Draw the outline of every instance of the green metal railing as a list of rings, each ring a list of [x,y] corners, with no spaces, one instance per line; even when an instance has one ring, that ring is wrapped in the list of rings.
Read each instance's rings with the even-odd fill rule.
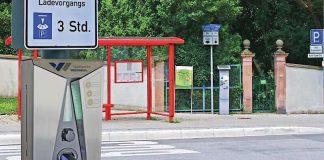
[[[234,112],[237,111],[242,111],[242,91],[241,64],[231,65],[230,76],[230,111]],[[210,99],[211,87],[205,85],[201,86],[193,87],[193,112],[211,112],[211,101]],[[191,90],[175,90],[175,106],[176,112],[190,112],[191,108],[191,103],[190,99],[191,95]],[[214,100],[213,102],[214,106],[214,110],[216,113],[219,109],[219,96],[218,77],[214,80],[216,81],[215,86],[218,86],[213,88],[214,94]],[[165,111],[168,111],[168,92],[169,88],[168,85],[168,81],[165,81]]]

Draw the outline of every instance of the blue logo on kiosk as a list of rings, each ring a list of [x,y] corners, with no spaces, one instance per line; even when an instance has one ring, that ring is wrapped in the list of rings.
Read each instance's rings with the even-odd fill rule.
[[[33,38],[36,39],[52,39],[52,13],[34,13],[33,33]]]

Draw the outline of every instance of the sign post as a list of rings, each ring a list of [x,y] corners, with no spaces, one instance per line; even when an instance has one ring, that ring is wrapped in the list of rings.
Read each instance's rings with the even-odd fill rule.
[[[308,54],[308,58],[323,58],[322,62],[323,72],[323,86],[324,84],[324,50],[323,52],[324,44],[324,38],[323,33],[324,35],[324,29],[311,29],[310,32],[310,54]],[[323,88],[323,100],[324,98],[324,86]]]
[[[27,49],[73,49],[96,48],[98,43],[98,35],[97,12],[97,1],[78,0],[66,1],[68,0],[58,1],[45,1],[25,0],[25,12],[24,16],[25,21],[24,26],[25,33],[24,44]]]
[[[193,97],[193,66],[176,66],[175,71],[176,69],[176,79],[175,86],[176,84],[176,89],[191,89],[191,115],[193,111],[193,101],[192,103]]]
[[[219,30],[221,26],[220,24],[208,24],[202,26],[203,34],[203,44],[206,45],[210,45],[210,61],[211,74],[210,72],[211,80],[211,110],[212,114],[214,114],[213,95],[214,88],[213,85],[213,46],[215,45],[219,45]]]

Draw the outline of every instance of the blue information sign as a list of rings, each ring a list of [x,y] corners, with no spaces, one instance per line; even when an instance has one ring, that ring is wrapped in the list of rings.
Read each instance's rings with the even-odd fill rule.
[[[208,25],[204,25],[202,26],[203,34],[203,44],[206,45],[219,45],[219,33],[218,33],[221,26],[220,24],[206,24]]]
[[[219,24],[206,24],[208,25],[203,25],[202,28],[203,32],[209,32],[218,31],[220,29],[221,25]]]
[[[311,45],[322,45],[323,43],[323,29],[311,29],[310,34],[310,41]]]

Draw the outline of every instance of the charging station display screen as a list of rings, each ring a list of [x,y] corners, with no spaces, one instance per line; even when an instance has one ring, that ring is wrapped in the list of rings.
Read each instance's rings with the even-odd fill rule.
[[[78,81],[76,81],[71,83],[71,87],[73,102],[74,108],[76,119],[77,120],[82,120],[83,118],[82,103],[81,99],[80,86]]]
[[[86,149],[84,135],[84,130],[83,113],[82,106],[81,93],[79,81],[75,81],[71,83],[71,88],[73,103],[75,115],[78,132],[80,147],[81,156],[84,157],[86,157]]]

